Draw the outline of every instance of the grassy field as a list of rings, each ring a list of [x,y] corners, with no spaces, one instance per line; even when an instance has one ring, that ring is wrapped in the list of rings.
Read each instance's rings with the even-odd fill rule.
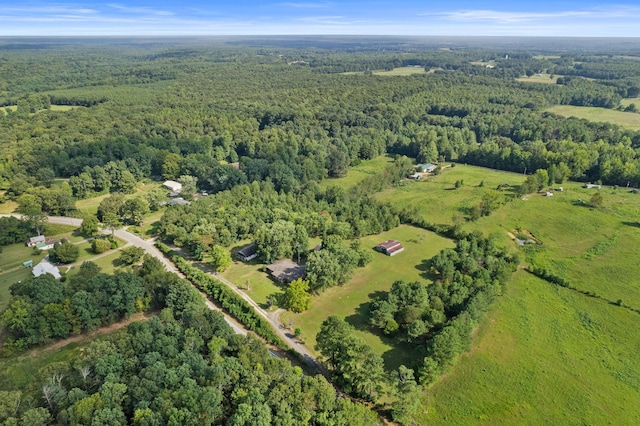
[[[562,116],[582,118],[596,122],[608,122],[626,128],[633,130],[640,130],[640,114],[636,113],[626,112],[610,109],[594,107],[571,106],[565,105],[556,105],[545,110]]]
[[[637,331],[638,314],[627,307],[640,310],[640,196],[625,189],[602,188],[603,205],[595,210],[585,204],[596,190],[583,188],[581,184],[568,182],[551,197],[533,193],[523,199],[515,197],[489,216],[462,225],[467,231],[478,230],[497,239],[500,244],[512,250],[522,250],[525,263],[533,263],[569,280],[578,291],[555,286],[521,271],[516,274],[477,331],[470,353],[462,355],[459,363],[425,394],[426,411],[419,424],[566,424],[568,419],[577,424],[609,424],[614,418],[616,424],[638,424],[640,418],[640,363],[637,359],[640,337]],[[457,165],[426,181],[411,181],[376,195],[377,199],[402,207],[411,206],[418,208],[424,218],[434,223],[452,223],[452,216],[479,202],[483,192],[509,182],[508,193],[525,179],[522,175],[469,166]],[[321,306],[316,306],[326,294],[315,300],[311,311],[298,316],[297,325],[313,330],[324,318],[312,316]],[[519,231],[529,231],[541,244],[523,249],[516,245],[509,235]],[[342,305],[331,299],[327,306],[357,323],[357,316],[341,313],[356,303]],[[381,351],[385,343],[368,338],[369,343]],[[397,365],[403,356],[402,350],[391,351]],[[464,180],[463,186],[455,191],[455,180]],[[625,306],[615,305],[620,299]],[[343,297],[353,294],[347,290]]]
[[[423,217],[433,223],[446,224],[451,224],[454,213],[464,214],[467,209],[479,203],[484,191],[497,188],[501,184],[519,185],[526,178],[522,175],[506,172],[501,172],[483,168],[458,164],[454,167],[445,168],[440,175],[430,177],[421,181],[407,180],[404,185],[388,189],[376,195],[377,200],[390,203],[399,208],[414,206],[418,208]],[[459,189],[455,189],[454,185],[457,180],[463,181],[463,185]],[[510,189],[504,190],[505,195],[513,194]],[[483,188],[478,186],[484,181]]]
[[[7,200],[1,203],[0,204],[0,214],[9,214],[14,213],[18,206],[17,202],[11,200]]]
[[[526,77],[526,76],[515,79],[520,82],[531,83],[553,84],[557,84],[557,79],[563,76],[559,75],[554,75],[552,79],[551,74],[543,73],[539,75],[535,74],[530,77]]]
[[[633,103],[634,104],[640,109],[640,97],[635,97],[637,98],[626,98],[621,100],[621,102],[620,102],[623,107],[627,107],[629,105]]]
[[[395,68],[390,71],[374,71],[372,74],[382,76],[405,76],[417,74],[426,74],[424,67],[416,67],[408,66],[404,67]]]
[[[348,188],[355,185],[367,177],[376,174],[385,168],[387,164],[391,163],[394,160],[389,156],[380,156],[370,160],[363,160],[356,166],[349,168],[347,175],[341,178],[330,178],[324,179],[320,184],[320,188],[325,189],[331,186],[339,186],[343,188]]]
[[[637,357],[638,339],[636,314],[558,287],[520,271],[510,283],[506,294],[498,300],[476,335],[470,353],[464,354],[444,378],[429,390],[425,400],[428,411],[420,420],[420,424],[439,425],[462,424],[539,425],[562,424],[639,424],[640,379]]]
[[[252,299],[266,309],[268,307],[267,302],[267,298],[271,295],[276,295],[283,292],[284,288],[276,283],[268,277],[267,273],[262,271],[264,265],[255,261],[248,263],[238,261],[234,261],[233,265],[226,271],[221,276],[232,282],[239,288],[246,292]],[[249,282],[249,290],[245,290],[247,281]]]
[[[96,214],[100,203],[104,199],[112,195],[108,193],[91,198],[79,200],[76,201],[76,208],[80,215],[91,214]],[[125,195],[126,200],[127,199],[139,196],[144,197],[147,193],[156,188],[161,188],[162,184],[159,182],[147,182],[145,183],[139,184],[135,193]]]
[[[282,317],[285,322],[291,318],[295,327],[301,328],[308,347],[313,350],[316,335],[322,322],[331,315],[335,315],[346,318],[348,322],[355,326],[359,335],[378,353],[382,354],[387,368],[394,368],[410,360],[406,348],[395,346],[390,340],[373,333],[368,325],[367,313],[369,301],[379,292],[389,290],[395,280],[430,282],[430,278],[426,272],[423,261],[432,257],[444,248],[454,246],[453,242],[430,232],[410,226],[403,225],[390,231],[360,239],[362,247],[372,247],[387,239],[397,239],[404,245],[405,251],[391,258],[376,252],[373,261],[365,267],[356,270],[353,276],[345,285],[333,288],[313,297],[311,309],[303,313],[295,315],[289,314]]]

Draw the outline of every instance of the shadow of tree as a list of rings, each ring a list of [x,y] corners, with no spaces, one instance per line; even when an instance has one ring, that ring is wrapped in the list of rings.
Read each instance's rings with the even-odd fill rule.
[[[368,295],[371,301],[360,304],[355,310],[355,313],[345,318],[346,322],[351,325],[357,330],[375,335],[381,340],[383,344],[392,348],[381,354],[385,365],[385,370],[389,372],[396,369],[401,365],[412,367],[417,366],[424,357],[422,349],[406,342],[399,341],[396,337],[386,335],[369,324],[369,318],[372,302],[387,294],[386,292],[376,291]]]

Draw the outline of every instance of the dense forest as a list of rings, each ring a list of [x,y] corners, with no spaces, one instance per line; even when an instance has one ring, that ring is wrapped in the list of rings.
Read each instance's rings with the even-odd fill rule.
[[[563,104],[618,108],[622,98],[637,96],[640,90],[639,62],[629,58],[593,53],[536,56],[534,51],[479,48],[440,49],[392,48],[376,53],[339,47],[306,49],[279,45],[267,47],[241,47],[231,43],[195,44],[189,47],[167,44],[115,46],[107,42],[99,44],[45,47],[35,44],[0,50],[0,105],[11,106],[0,113],[1,142],[0,183],[15,197],[55,177],[74,177],[73,196],[82,197],[101,191],[127,191],[131,181],[147,177],[177,178],[184,175],[197,177],[200,190],[221,191],[246,182],[270,180],[277,191],[291,191],[324,178],[344,175],[348,166],[387,152],[417,157],[419,161],[454,160],[513,171],[531,171],[565,163],[572,179],[640,185],[640,170],[635,150],[640,143],[640,134],[608,124],[561,117],[543,111],[548,105]],[[417,65],[433,72],[397,78],[386,78],[367,71]],[[544,71],[563,76],[560,84],[528,84],[514,78]],[[239,162],[242,172],[224,164]],[[341,74],[356,70],[360,75]]]
[[[12,284],[10,304],[0,317],[8,335],[3,347],[6,354],[87,332],[143,312],[157,314],[90,345],[77,359],[48,366],[29,389],[0,393],[0,424],[251,424],[376,425],[381,419],[357,400],[383,405],[393,420],[410,425],[420,410],[422,387],[434,382],[469,344],[473,330],[520,260],[478,233],[464,234],[459,227],[429,223],[414,211],[374,200],[375,193],[398,184],[414,170],[413,164],[452,161],[529,174],[517,191],[520,196],[568,180],[640,187],[640,132],[616,125],[560,116],[546,110],[553,105],[587,106],[637,113],[622,100],[640,96],[640,47],[624,42],[616,52],[603,40],[591,46],[566,39],[564,45],[542,40],[532,46],[521,40],[485,44],[457,39],[273,39],[152,40],[0,40],[0,202],[13,199],[26,220],[0,217],[0,246],[21,242],[42,228],[47,215],[79,215],[74,202],[103,194],[95,215],[84,218],[88,236],[98,232],[98,220],[113,233],[120,225],[138,225],[165,202],[167,191],[156,189],[132,197],[142,182],[170,180],[181,182],[186,203],[165,209],[154,231],[162,242],[157,245],[189,280],[247,327],[281,350],[287,348],[267,322],[243,299],[206,270],[203,261],[221,252],[230,264],[230,250],[254,241],[260,263],[287,258],[306,264],[307,278],[297,283],[307,298],[347,282],[355,270],[371,261],[372,251],[358,240],[409,223],[455,239],[457,245],[425,261],[434,285],[397,281],[373,300],[366,321],[377,333],[411,349],[412,365],[385,372],[383,358],[368,346],[345,320],[331,316],[321,325],[316,348],[338,393],[324,377],[303,375],[302,369],[272,356],[258,339],[234,335],[221,316],[204,308],[200,294],[176,275],[164,272],[158,260],[147,256],[142,263],[109,276],[89,262],[59,282],[47,275]],[[345,176],[350,166],[384,155],[390,158],[384,167],[348,190],[321,181]],[[498,191],[487,191],[480,204],[469,208],[470,221],[491,214],[504,200]],[[528,83],[525,78],[545,74],[553,84]],[[417,72],[406,75],[380,75],[406,66]],[[55,261],[62,243],[48,255]],[[311,238],[322,242],[309,251]],[[224,269],[213,261],[215,272]]]

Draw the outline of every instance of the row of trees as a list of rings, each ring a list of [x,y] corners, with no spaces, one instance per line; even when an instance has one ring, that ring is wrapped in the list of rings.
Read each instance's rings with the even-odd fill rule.
[[[457,241],[456,249],[444,249],[429,261],[430,269],[435,278],[435,283],[428,287],[420,282],[405,283],[399,280],[393,284],[391,290],[372,303],[370,314],[370,324],[384,333],[414,345],[416,358],[425,358],[419,369],[421,383],[433,382],[469,343],[474,326],[496,296],[502,294],[502,287],[518,264],[518,259],[497,247],[492,240],[483,238],[477,234],[469,234]]]
[[[138,272],[120,272],[114,275],[102,274],[96,265],[88,261],[81,265],[78,272],[67,277],[64,282],[56,280],[49,273],[13,284],[10,289],[12,297],[2,317],[2,322],[10,333],[10,338],[4,347],[20,349],[92,330],[128,317],[136,312],[166,307],[167,301],[186,291],[188,284],[167,272],[155,258],[147,257]]]

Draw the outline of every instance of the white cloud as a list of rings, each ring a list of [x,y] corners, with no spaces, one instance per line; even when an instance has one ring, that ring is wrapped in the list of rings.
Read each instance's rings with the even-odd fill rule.
[[[167,11],[163,10],[159,10],[148,7],[132,7],[119,4],[108,4],[109,7],[120,11],[125,13],[132,14],[152,15],[165,16],[170,16],[174,15],[174,12]]]
[[[602,19],[631,18],[635,18],[640,17],[640,8],[633,6],[625,6],[613,7],[614,6],[603,9],[565,10],[543,12],[523,11],[516,12],[512,11],[486,10],[474,10],[470,9],[440,12],[426,12],[421,14],[421,16],[430,16],[448,19],[454,21],[485,21],[503,23],[515,23],[568,18]]]
[[[300,8],[305,9],[309,8],[313,9],[314,8],[327,8],[331,6],[331,4],[329,3],[317,3],[295,2],[282,2],[284,3],[278,3],[274,5],[279,6],[280,6],[292,8]]]

